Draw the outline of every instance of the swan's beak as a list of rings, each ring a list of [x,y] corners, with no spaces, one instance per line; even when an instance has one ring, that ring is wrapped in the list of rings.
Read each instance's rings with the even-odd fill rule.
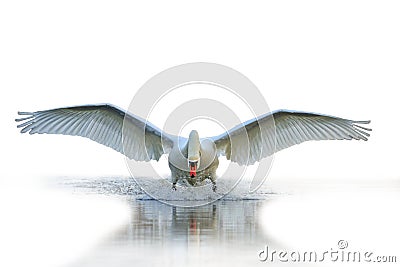
[[[197,161],[189,161],[190,175],[191,179],[192,178],[196,177],[197,165]]]

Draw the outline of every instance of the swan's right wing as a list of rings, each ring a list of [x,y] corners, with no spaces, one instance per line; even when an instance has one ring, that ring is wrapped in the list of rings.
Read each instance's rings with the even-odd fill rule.
[[[246,123],[237,126],[226,133],[220,136],[213,138],[220,155],[224,155],[229,159],[241,165],[250,165],[274,153],[289,147],[306,141],[315,140],[340,140],[361,139],[366,141],[368,137],[370,129],[359,125],[362,124],[367,124],[371,121],[354,121],[331,116],[313,113],[280,110],[272,113],[264,115]]]
[[[135,116],[117,107],[107,104],[100,105],[91,105],[60,108],[49,110],[33,112],[19,112],[18,115],[25,115],[26,117],[16,119],[17,122],[23,122],[16,127],[22,128],[21,133],[40,134],[58,134],[85,137],[111,148],[123,154],[129,158],[139,161],[148,161],[153,159],[158,160],[162,154],[167,153],[172,149],[173,143],[172,137],[164,133],[154,126],[147,123],[142,119]]]

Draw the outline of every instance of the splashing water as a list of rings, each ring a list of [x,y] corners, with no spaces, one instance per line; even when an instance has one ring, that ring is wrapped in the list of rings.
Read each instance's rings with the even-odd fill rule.
[[[135,178],[141,185],[146,188],[147,193],[143,191],[136,181],[130,177],[121,177],[81,178],[63,177],[57,179],[59,184],[63,187],[71,188],[74,192],[81,193],[92,194],[113,195],[128,196],[135,200],[154,200],[152,196],[156,195],[158,200],[165,201],[203,201],[219,199],[228,200],[260,200],[269,198],[277,193],[262,187],[257,192],[249,193],[250,181],[242,180],[231,190],[232,186],[232,179],[217,179],[217,191],[213,192],[211,183],[198,187],[193,187],[182,184],[178,186],[176,191],[172,190],[171,184],[165,179],[160,178],[158,179],[145,177]],[[229,192],[226,196],[223,192]]]

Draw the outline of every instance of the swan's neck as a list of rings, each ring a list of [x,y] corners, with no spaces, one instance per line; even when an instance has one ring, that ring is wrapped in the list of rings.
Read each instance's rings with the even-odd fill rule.
[[[192,130],[189,136],[188,144],[187,146],[188,152],[188,160],[191,161],[199,161],[200,159],[200,142],[198,133],[196,130]]]

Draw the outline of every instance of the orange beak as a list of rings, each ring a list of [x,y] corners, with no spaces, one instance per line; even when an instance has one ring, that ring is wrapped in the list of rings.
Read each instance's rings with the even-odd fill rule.
[[[196,168],[196,163],[192,162],[194,163],[190,163],[190,174],[191,178],[197,177],[196,176],[196,172],[197,166]]]

